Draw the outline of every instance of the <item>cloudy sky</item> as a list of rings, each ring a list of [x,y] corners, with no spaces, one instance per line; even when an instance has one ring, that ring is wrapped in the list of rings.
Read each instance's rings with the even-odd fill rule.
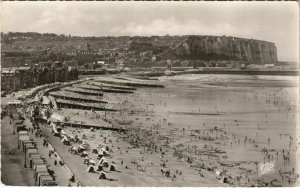
[[[164,34],[177,35],[195,34],[204,35],[223,35],[257,39],[275,42],[280,60],[299,60],[299,19],[298,4],[295,2],[189,2],[76,2],[1,2],[2,12],[1,30],[4,32],[12,31],[27,32],[27,31],[34,32],[68,34],[82,36],[98,36],[143,35],[166,35]]]

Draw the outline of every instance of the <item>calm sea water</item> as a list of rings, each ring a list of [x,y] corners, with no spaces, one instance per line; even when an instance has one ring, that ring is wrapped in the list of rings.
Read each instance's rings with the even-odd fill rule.
[[[169,77],[161,77],[159,81],[167,87],[163,89],[143,89],[138,91],[140,96],[143,100],[141,105],[146,105],[149,110],[153,112],[155,119],[152,124],[158,123],[162,118],[166,118],[168,122],[172,123],[172,129],[176,128],[181,129],[184,127],[192,129],[205,129],[217,127],[224,129],[231,133],[237,134],[241,138],[247,137],[255,140],[262,147],[281,150],[287,148],[290,136],[300,139],[298,118],[299,119],[297,111],[299,99],[299,77],[295,76],[265,76],[231,75],[199,75],[185,75]],[[262,160],[259,155],[250,152],[254,149],[244,147],[240,147],[231,151],[231,160]],[[271,138],[271,145],[267,144],[267,138]],[[230,150],[229,145],[224,147]],[[166,130],[171,129],[166,126]],[[179,138],[177,143],[181,143]],[[292,161],[295,161],[295,157]]]

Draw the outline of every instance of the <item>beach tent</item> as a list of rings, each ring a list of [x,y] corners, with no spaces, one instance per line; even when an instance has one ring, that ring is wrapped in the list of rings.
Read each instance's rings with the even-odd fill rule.
[[[102,150],[103,155],[107,155],[109,153],[106,151]]]
[[[102,146],[101,149],[103,151],[109,151],[109,147],[107,146]]]
[[[225,177],[224,176],[223,183],[229,183],[228,179],[229,178]]]
[[[104,160],[106,161],[103,161],[102,165],[104,166],[102,167],[108,167],[109,165],[108,161]]]
[[[60,136],[60,134],[57,130],[57,129],[53,127],[52,130],[52,134],[55,136]]]
[[[98,150],[95,148],[93,148],[92,151],[92,153],[98,154]]]
[[[104,155],[100,153],[98,153],[97,158],[97,159],[101,159]]]
[[[90,159],[88,158],[90,157],[86,156],[83,161],[84,164],[88,164]]]
[[[108,152],[104,150],[102,149],[104,148],[101,148],[98,153],[104,156],[106,156]]]
[[[64,143],[66,145],[70,145],[70,144],[69,140],[65,137],[61,140],[63,144]]]
[[[114,165],[112,163],[109,167],[109,171],[115,171],[116,169]]]
[[[108,160],[104,157],[102,157],[99,162],[99,164],[101,164],[106,160]]]
[[[71,153],[73,153],[77,154],[77,148],[73,146],[72,146],[70,150]]]
[[[88,153],[85,151],[83,151],[81,155],[81,157],[85,157],[88,156]]]
[[[90,145],[85,141],[82,141],[82,144],[81,145],[86,148]]]
[[[102,171],[103,170],[103,166],[102,165],[98,165],[98,167],[97,171]]]
[[[69,135],[67,135],[68,139],[71,141],[75,142],[76,141],[74,137],[75,136]]]
[[[94,165],[95,167],[96,163],[94,160],[89,160],[89,164],[92,165]]]
[[[84,151],[86,149],[84,148],[80,145],[79,145],[77,149],[77,152],[80,153]]]
[[[99,179],[107,179],[106,174],[107,173],[101,172],[99,176]]]
[[[61,134],[65,136],[67,135],[64,130],[61,130]]]
[[[87,172],[95,172],[95,166],[91,165],[89,165],[87,169]]]

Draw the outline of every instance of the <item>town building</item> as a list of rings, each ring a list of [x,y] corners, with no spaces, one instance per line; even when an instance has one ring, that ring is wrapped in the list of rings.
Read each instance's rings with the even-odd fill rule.
[[[44,62],[35,66],[29,67],[21,67],[1,68],[1,91],[7,91],[11,92],[36,86],[46,84],[57,82],[62,82],[74,80],[78,79],[78,72],[77,68],[65,66],[62,62],[54,62],[49,68],[48,63]]]

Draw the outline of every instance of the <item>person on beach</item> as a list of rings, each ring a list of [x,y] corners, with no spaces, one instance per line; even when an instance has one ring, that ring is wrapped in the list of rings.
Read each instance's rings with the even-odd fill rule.
[[[57,166],[57,160],[54,160],[54,165]]]

